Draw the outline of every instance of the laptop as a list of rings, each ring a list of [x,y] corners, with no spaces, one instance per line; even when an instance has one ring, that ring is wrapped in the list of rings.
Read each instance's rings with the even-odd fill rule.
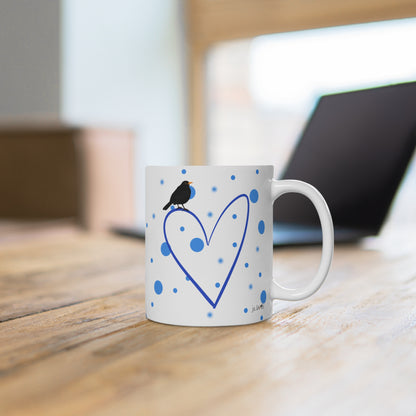
[[[355,242],[364,237],[378,234],[384,222],[416,145],[416,82],[411,82],[321,96],[282,174],[278,179],[297,179],[310,183],[320,191],[326,200],[332,215],[334,226],[335,242]],[[303,196],[295,194],[287,194],[280,197],[274,204],[274,223],[273,238],[275,246],[307,244],[321,244],[322,238],[318,216],[310,202]]]

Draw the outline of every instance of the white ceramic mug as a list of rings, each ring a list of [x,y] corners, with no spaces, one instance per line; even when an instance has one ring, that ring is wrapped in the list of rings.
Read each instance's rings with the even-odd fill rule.
[[[273,166],[148,166],[146,170],[146,233],[145,237],[146,253],[146,314],[148,319],[162,323],[191,326],[220,326],[249,324],[271,318],[273,299],[300,300],[310,296],[320,288],[328,273],[333,254],[333,229],[331,216],[325,200],[315,188],[306,183],[293,180],[273,180]],[[273,203],[280,195],[291,192],[303,194],[311,200],[319,214],[323,235],[322,256],[318,272],[306,287],[298,289],[284,288],[273,279],[273,245],[272,241]]]

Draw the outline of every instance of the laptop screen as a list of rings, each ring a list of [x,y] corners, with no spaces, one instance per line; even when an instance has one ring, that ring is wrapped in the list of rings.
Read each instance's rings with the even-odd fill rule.
[[[311,183],[320,191],[328,203],[335,226],[362,229],[378,232],[386,216],[416,144],[416,82],[321,96],[290,159],[286,168],[280,179],[297,179]],[[274,220],[280,222],[311,225],[319,224],[317,214],[309,201],[305,197],[291,194],[282,196],[274,206]]]

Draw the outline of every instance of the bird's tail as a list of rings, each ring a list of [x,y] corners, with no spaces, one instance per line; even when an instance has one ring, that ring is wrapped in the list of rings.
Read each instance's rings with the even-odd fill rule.
[[[167,210],[171,205],[171,202],[168,202],[163,208],[163,210]]]

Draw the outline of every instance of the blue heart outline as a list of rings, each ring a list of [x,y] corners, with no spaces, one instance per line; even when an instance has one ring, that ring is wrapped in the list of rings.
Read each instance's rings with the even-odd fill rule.
[[[208,239],[205,229],[197,215],[191,211],[180,208],[175,209],[166,214],[163,225],[163,231],[165,240],[174,259],[178,265],[185,274],[212,307],[215,309],[219,302],[231,276],[240,255],[246,235],[248,225],[250,205],[248,196],[245,194],[240,194],[231,201],[224,209],[217,220]],[[245,225],[243,234],[239,248],[232,265],[218,295],[214,303],[203,289],[197,283],[194,278],[190,275],[174,253],[169,243],[166,232],[166,222],[169,216],[178,210],[187,213],[195,218],[199,224],[203,232],[206,244],[209,246],[213,235],[218,224],[224,214],[232,204],[240,198],[245,198],[247,203],[247,212]]]

